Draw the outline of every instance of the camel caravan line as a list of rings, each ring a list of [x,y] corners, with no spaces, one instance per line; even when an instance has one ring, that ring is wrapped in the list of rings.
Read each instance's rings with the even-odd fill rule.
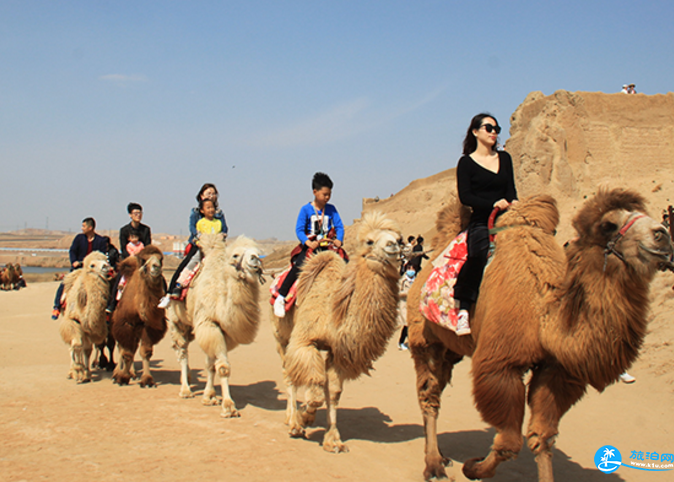
[[[451,379],[453,366],[467,356],[472,358],[473,399],[483,419],[497,431],[487,457],[467,460],[462,471],[472,480],[493,477],[500,462],[516,458],[525,440],[537,459],[539,482],[553,482],[552,449],[561,417],[585,395],[588,385],[602,392],[636,361],[646,333],[650,283],[658,270],[674,269],[672,240],[664,227],[646,214],[644,198],[630,190],[603,190],[585,203],[572,222],[578,236],[564,249],[554,238],[560,216],[554,199],[546,195],[533,196],[514,205],[497,220],[494,252],[484,275],[478,300],[470,314],[472,334],[459,337],[450,327],[428,320],[421,311],[422,291],[435,266],[427,262],[409,291],[407,305],[410,349],[416,372],[416,386],[425,434],[425,479],[445,478],[449,459],[440,452],[437,439],[437,422],[442,392]],[[314,255],[305,262],[298,279],[295,304],[281,317],[270,314],[287,392],[286,422],[291,437],[305,437],[320,408],[326,406],[327,426],[322,445],[327,452],[348,452],[337,428],[337,410],[344,382],[368,373],[384,353],[397,326],[400,262],[402,241],[399,227],[380,213],[366,213],[361,220],[349,262],[330,250]],[[112,318],[111,329],[120,346],[120,362],[112,377],[120,386],[134,379],[133,360],[139,345],[143,368],[140,387],[156,385],[149,370],[153,348],[169,330],[180,365],[180,398],[194,397],[189,378],[188,346],[195,339],[206,355],[206,385],[201,403],[220,406],[224,418],[241,416],[230,394],[228,380],[232,370],[228,351],[254,341],[260,324],[260,286],[265,281],[257,243],[244,237],[226,242],[220,235],[204,235],[199,243],[204,254],[201,267],[188,288],[184,301],[172,300],[166,309],[156,307],[166,290],[162,272],[162,252],[151,246],[123,262],[120,269],[129,280]],[[72,272],[64,279],[66,306],[60,325],[61,338],[69,345],[71,362],[68,375],[79,383],[91,381],[90,357],[94,345],[104,342],[108,334],[105,312],[109,294],[109,266],[103,254],[94,252],[85,258],[83,269]],[[438,213],[432,249],[437,263],[466,224],[465,211],[455,199]],[[525,404],[529,405],[531,417],[523,435]],[[221,382],[221,403],[216,395],[216,372]],[[527,385],[522,381],[526,373],[532,374]]]

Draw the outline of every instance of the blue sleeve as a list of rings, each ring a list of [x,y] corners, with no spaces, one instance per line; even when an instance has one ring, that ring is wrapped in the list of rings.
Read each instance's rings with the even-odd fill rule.
[[[190,233],[189,242],[191,242],[197,234],[197,230],[196,225],[201,216],[200,215],[199,211],[193,208],[190,213],[189,224],[189,229]]]
[[[221,232],[226,234],[228,233],[228,229],[225,218],[224,213],[222,210],[218,210],[214,217],[216,219],[221,221],[222,226],[222,230]]]
[[[344,242],[344,236],[345,232],[343,223],[339,214],[336,208],[331,204],[332,211],[330,214],[332,221],[336,231],[336,237],[340,242]]]
[[[299,240],[304,245],[308,239],[307,233],[311,217],[312,212],[310,204],[307,204],[302,207],[298,215],[296,226],[296,234]]]

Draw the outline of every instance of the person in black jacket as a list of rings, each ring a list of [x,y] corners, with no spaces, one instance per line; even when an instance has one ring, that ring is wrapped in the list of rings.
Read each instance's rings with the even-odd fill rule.
[[[460,302],[456,334],[461,335],[471,334],[468,311],[477,299],[489,248],[488,218],[495,207],[504,210],[517,199],[511,156],[506,152],[497,150],[497,139],[501,129],[495,117],[489,114],[477,114],[472,120],[463,143],[463,155],[457,164],[457,188],[461,203],[472,208],[467,238],[468,257],[459,274],[454,289],[454,298]]]
[[[108,255],[108,242],[106,238],[96,233],[95,230],[96,223],[93,217],[87,217],[82,222],[82,233],[76,235],[72,242],[69,252],[69,256],[71,265],[71,271],[81,268],[84,258],[93,251],[98,251],[104,254]],[[52,319],[57,320],[60,314],[61,300],[63,292],[63,284],[62,282],[57,290],[54,302],[54,307],[52,313]]]
[[[119,248],[121,251],[121,260],[126,259],[129,255],[126,247],[129,241],[129,236],[132,230],[133,229],[137,230],[140,242],[142,242],[144,246],[148,246],[152,244],[150,227],[141,223],[143,215],[143,209],[141,205],[137,203],[132,202],[127,205],[127,210],[131,219],[130,223],[120,228],[119,240],[120,240]]]

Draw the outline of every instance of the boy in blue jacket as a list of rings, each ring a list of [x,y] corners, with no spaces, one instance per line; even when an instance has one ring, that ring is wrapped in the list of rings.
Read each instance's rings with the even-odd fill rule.
[[[313,201],[302,206],[297,219],[296,228],[296,234],[302,246],[301,252],[292,259],[292,267],[279,289],[279,294],[274,303],[274,314],[278,317],[285,317],[285,298],[297,278],[299,271],[305,260],[309,249],[315,252],[325,249],[325,243],[331,243],[337,248],[342,247],[344,236],[344,226],[335,206],[327,203],[331,197],[333,183],[328,175],[318,171],[313,177],[312,186],[314,197]],[[328,234],[334,229],[335,238],[329,238]]]

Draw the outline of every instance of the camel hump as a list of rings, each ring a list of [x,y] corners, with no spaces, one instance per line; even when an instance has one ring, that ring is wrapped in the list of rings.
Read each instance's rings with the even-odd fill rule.
[[[508,210],[499,217],[496,223],[496,227],[517,226],[531,226],[539,228],[550,234],[554,233],[559,223],[560,216],[556,201],[552,196],[545,194],[538,194],[526,198],[517,203],[512,205]]]
[[[302,267],[298,281],[296,302],[299,306],[308,293],[318,277],[326,268],[330,267],[340,271],[347,264],[334,251],[325,251],[317,254],[306,260]]]
[[[225,239],[221,233],[211,234],[205,233],[200,235],[198,245],[206,257],[208,253],[216,249],[220,249],[224,250],[226,245]]]
[[[132,275],[139,267],[139,259],[135,256],[129,256],[120,263],[118,269],[120,275],[125,276],[128,280]]]

